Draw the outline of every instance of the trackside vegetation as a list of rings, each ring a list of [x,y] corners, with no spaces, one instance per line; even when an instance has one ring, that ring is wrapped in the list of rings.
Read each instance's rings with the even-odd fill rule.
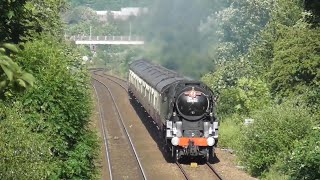
[[[57,1],[46,0],[42,1],[32,0],[24,0],[8,1],[1,1],[0,9],[1,13],[0,44],[0,164],[0,179],[96,179],[98,172],[95,164],[98,152],[98,139],[95,132],[90,129],[90,117],[93,109],[91,95],[89,74],[86,67],[83,63],[79,52],[75,46],[69,44],[61,37],[63,28],[59,14],[66,9],[67,2],[63,0]]]
[[[217,53],[214,59],[215,69],[201,78],[220,96],[217,113],[220,117],[221,128],[219,145],[224,148],[233,148],[240,162],[251,175],[264,179],[316,179],[320,177],[319,145],[320,123],[319,109],[320,99],[320,78],[319,74],[320,62],[319,48],[320,44],[319,15],[319,4],[312,1],[288,1],[284,0],[276,1],[269,0],[259,1],[243,0],[239,1],[230,1],[226,8],[213,14],[203,26],[218,28],[220,42],[215,46],[219,47],[211,50]],[[244,119],[254,119],[253,124],[244,125]],[[248,31],[251,35],[245,35]]]

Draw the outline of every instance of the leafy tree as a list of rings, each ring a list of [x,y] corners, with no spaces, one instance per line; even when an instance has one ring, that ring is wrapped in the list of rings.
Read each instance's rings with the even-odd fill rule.
[[[310,134],[307,137],[300,141],[295,144],[295,148],[293,150],[286,159],[285,163],[286,163],[285,169],[290,175],[290,179],[295,180],[303,179],[307,180],[311,180],[316,179],[320,176],[320,171],[319,167],[320,161],[320,150],[319,145],[320,145],[319,141],[320,137],[320,131],[319,127],[314,127]]]
[[[320,2],[316,0],[305,0],[304,3],[305,10],[313,12],[312,13],[312,18],[311,16],[308,20],[308,22],[316,24],[315,25],[315,27],[319,26],[320,22]]]
[[[0,67],[1,65],[0,74],[0,96],[2,96],[4,92],[5,92],[11,89],[13,90],[17,90],[18,86],[19,87],[27,88],[28,86],[32,86],[35,80],[34,78],[31,74],[24,71],[18,65],[18,64],[13,61],[11,57],[12,57],[11,52],[16,53],[20,52],[16,46],[12,44],[5,43],[4,45],[3,43],[3,47],[0,47]],[[9,52],[9,55],[6,55],[6,51]]]
[[[49,177],[48,173],[54,169],[55,165],[52,161],[51,163],[52,157],[49,150],[50,146],[45,136],[39,134],[32,131],[28,128],[22,113],[21,104],[17,103],[12,106],[0,102],[0,157],[0,179],[45,179]]]
[[[216,64],[212,73],[205,75],[202,79],[221,94],[218,107],[221,117],[222,131],[230,132],[223,138],[228,140],[239,136],[239,132],[244,132],[239,137],[243,143],[239,144],[232,142],[222,142],[236,148],[242,162],[248,169],[250,173],[256,176],[268,174],[268,178],[272,177],[286,177],[294,179],[308,178],[313,179],[318,173],[316,168],[319,164],[314,149],[316,145],[315,140],[309,134],[313,124],[319,124],[319,70],[319,34],[319,30],[314,20],[315,16],[314,11],[304,12],[303,1],[299,0],[289,1],[284,0],[270,1],[269,8],[260,6],[267,1],[247,1],[250,4],[260,4],[257,9],[263,9],[267,11],[250,12],[250,6],[239,1],[232,3],[228,8],[210,17],[206,23],[202,24],[202,32],[213,40],[210,55]],[[245,129],[237,124],[243,120],[236,117],[240,114],[234,107],[240,107],[240,113],[250,112],[246,115],[255,120],[254,124]],[[268,18],[263,21],[254,21],[264,17],[240,19],[247,17],[252,17],[261,12],[267,12]],[[251,35],[242,34],[242,27],[247,28],[254,27]],[[227,16],[221,16],[224,21],[213,23],[220,13]],[[284,167],[285,171],[281,173],[279,168],[273,168],[279,164]],[[249,16],[235,14],[248,12]],[[246,44],[239,45],[241,49],[237,48],[238,42]],[[291,102],[285,102],[289,99],[295,99]],[[308,159],[302,160],[306,155]],[[233,22],[229,27],[228,22]],[[241,11],[243,7],[246,11]]]
[[[201,25],[201,29],[203,34],[211,40],[211,44],[217,44],[213,46],[208,50],[215,52],[212,58],[216,61],[229,61],[234,58],[247,52],[250,44],[257,36],[264,27],[268,22],[270,18],[273,7],[273,0],[256,1],[248,0],[244,0],[236,1],[230,0],[232,1],[228,1],[229,5],[228,7],[221,10],[216,13],[211,15],[206,22]]]
[[[1,0],[0,7],[1,14],[0,15],[0,42],[9,42],[18,43],[30,37],[35,36],[39,33],[44,31],[49,32],[53,34],[59,34],[63,31],[61,30],[62,25],[59,13],[64,10],[66,4],[65,0],[60,0],[56,1],[52,0],[17,0],[13,1],[9,0]]]
[[[272,63],[269,76],[271,80],[271,85],[273,89],[273,92],[277,93],[282,96],[295,96],[306,93],[307,89],[310,91],[315,90],[319,88],[320,78],[319,72],[320,66],[320,57],[319,53],[320,41],[319,35],[320,31],[316,29],[314,30],[301,27],[295,27],[293,28],[284,28],[278,40],[275,44],[275,51],[273,63]],[[319,96],[309,97],[315,94],[311,93],[307,97],[311,98],[313,102],[308,102],[315,105],[320,103]]]
[[[88,129],[90,118],[92,104],[91,104],[88,75],[85,66],[81,63],[81,59],[75,51],[69,46],[51,36],[44,36],[32,42],[24,43],[25,50],[19,54],[18,61],[35,76],[37,80],[34,87],[27,90],[25,94],[17,99],[22,102],[23,111],[27,124],[33,131],[43,135],[49,143],[55,168],[50,171],[50,178],[67,179],[77,178],[84,179],[89,179],[96,175],[93,162],[95,155],[96,142],[95,137],[92,132]],[[82,153],[81,149],[85,150]]]

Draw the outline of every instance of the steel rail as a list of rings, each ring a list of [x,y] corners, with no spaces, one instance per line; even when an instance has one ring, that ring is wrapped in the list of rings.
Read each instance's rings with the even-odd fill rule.
[[[222,180],[223,178],[222,177],[215,169],[209,162],[206,162],[206,163],[208,166],[219,179]]]
[[[97,98],[99,109],[99,113],[100,121],[102,125],[102,129],[104,142],[105,145],[106,155],[107,160],[109,169],[109,174],[110,180],[113,180],[112,169],[110,155],[108,143],[107,136],[107,131],[105,127],[104,120],[105,119],[104,115],[103,110],[100,105],[100,102],[96,87],[94,86],[94,82],[92,85],[95,91],[96,96]]]
[[[101,71],[102,70],[97,70],[93,72],[95,73],[94,74],[101,77],[104,77],[117,84],[122,87],[125,91],[128,91],[126,87],[125,87],[121,84],[120,83],[115,81],[116,80],[111,79],[110,77],[120,80],[126,82],[126,81],[122,79],[115,76],[105,74],[101,75],[100,74],[96,74],[97,71]]]
[[[141,173],[142,173],[143,179],[147,180],[147,178],[141,163],[139,157],[135,148],[132,140],[127,129],[123,120],[123,118],[121,114],[114,98],[110,89],[109,88],[109,87],[99,80],[95,78],[93,78],[93,79],[101,84],[106,88],[109,93],[114,104],[117,111],[117,113],[121,122],[122,126],[126,133],[126,135],[129,141],[135,156],[137,161],[138,162]]]
[[[114,75],[108,74],[102,74],[105,75],[107,77],[111,77],[124,82],[126,83],[128,81],[125,79],[123,79]]]
[[[183,174],[186,179],[186,180],[190,180],[190,177],[188,176],[186,172],[183,168],[179,162],[176,162],[177,165]]]

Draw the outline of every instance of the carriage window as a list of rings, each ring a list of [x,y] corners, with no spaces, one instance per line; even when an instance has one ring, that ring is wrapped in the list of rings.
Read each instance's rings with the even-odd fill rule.
[[[158,98],[156,96],[155,99],[154,106],[157,111],[158,111],[158,107],[157,106],[158,102]]]
[[[141,81],[140,83],[140,89],[141,95],[143,92],[143,85]]]
[[[151,96],[150,103],[153,104],[153,94],[151,94]]]

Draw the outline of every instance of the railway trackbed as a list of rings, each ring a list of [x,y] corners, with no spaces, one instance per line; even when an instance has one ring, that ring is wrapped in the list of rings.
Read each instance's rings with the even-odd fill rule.
[[[106,161],[108,162],[109,176],[110,179],[147,179],[143,168],[138,155],[135,148],[130,135],[123,121],[123,119],[112,93],[106,84],[99,80],[93,77],[93,86],[96,94],[99,107],[110,107],[105,109],[100,108],[100,121],[103,134],[104,146],[105,144]],[[108,94],[108,96],[99,96],[99,94]],[[113,105],[111,106],[110,101]]]

